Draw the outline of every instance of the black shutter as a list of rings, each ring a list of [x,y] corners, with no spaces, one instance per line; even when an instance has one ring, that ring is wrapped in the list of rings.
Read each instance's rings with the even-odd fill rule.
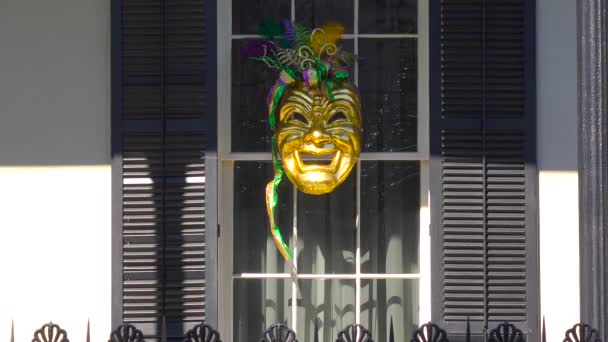
[[[485,329],[491,329],[503,321],[514,323],[525,332],[529,341],[537,341],[539,320],[539,294],[535,138],[534,0],[442,0],[430,2],[431,172],[432,247],[433,319],[455,336],[465,333],[466,321],[470,318],[472,334],[482,335]]]
[[[168,340],[181,340],[188,328],[206,319],[207,297],[207,229],[209,221],[205,208],[209,193],[205,184],[212,182],[205,171],[216,164],[209,165],[207,153],[215,150],[215,50],[215,3],[203,0],[113,0],[112,82],[113,184],[113,325],[128,321],[141,329],[150,341],[167,335]]]

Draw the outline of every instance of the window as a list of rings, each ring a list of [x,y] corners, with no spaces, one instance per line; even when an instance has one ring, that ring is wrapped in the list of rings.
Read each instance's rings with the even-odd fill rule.
[[[406,340],[419,322],[430,319],[428,228],[428,178],[427,13],[426,2],[411,0],[374,1],[267,0],[259,1],[234,0],[218,3],[218,33],[218,143],[220,164],[219,217],[221,228],[219,247],[220,296],[219,303],[220,327],[225,341],[243,341],[259,337],[263,330],[274,322],[285,321],[296,331],[300,340],[333,340],[340,329],[359,322],[371,330],[376,340],[387,340],[390,333],[397,339]],[[320,26],[328,21],[338,21],[347,28],[341,44],[361,57],[351,71],[361,93],[364,120],[363,149],[359,163],[345,183],[330,195],[314,196],[300,193],[285,179],[280,188],[279,223],[285,238],[294,249],[297,285],[292,282],[289,268],[276,249],[269,232],[263,193],[265,185],[272,177],[270,146],[271,133],[267,127],[265,96],[277,76],[259,63],[241,58],[240,48],[247,39],[256,39],[255,28],[260,20],[289,18],[310,27]]]

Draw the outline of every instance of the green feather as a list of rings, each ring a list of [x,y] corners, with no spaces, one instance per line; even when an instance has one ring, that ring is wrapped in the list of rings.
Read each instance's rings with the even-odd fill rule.
[[[354,64],[354,62],[356,58],[354,54],[348,51],[347,51],[340,49],[339,54],[339,58],[342,62],[343,64],[348,66]]]
[[[310,42],[310,37],[311,31],[309,30],[305,27],[299,24],[295,23],[295,40],[298,47],[308,45]]]
[[[265,20],[258,25],[257,32],[260,35],[271,41],[278,37],[283,36],[284,32],[284,28],[282,24],[278,22],[275,22],[271,20]]]

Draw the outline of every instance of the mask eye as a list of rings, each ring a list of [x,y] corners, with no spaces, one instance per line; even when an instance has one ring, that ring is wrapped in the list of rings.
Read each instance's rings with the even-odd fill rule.
[[[342,111],[338,111],[334,113],[327,122],[328,125],[330,125],[340,120],[347,120],[347,118],[346,114]]]
[[[293,122],[299,122],[299,123],[307,125],[308,124],[308,120],[307,119],[304,115],[298,112],[294,112],[288,117],[288,121]]]

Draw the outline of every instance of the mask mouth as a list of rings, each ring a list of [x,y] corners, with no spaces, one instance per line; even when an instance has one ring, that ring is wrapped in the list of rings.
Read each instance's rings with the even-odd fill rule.
[[[336,168],[340,154],[340,151],[331,151],[327,153],[320,154],[316,154],[305,152],[301,152],[297,151],[297,158],[303,170],[309,167]]]

